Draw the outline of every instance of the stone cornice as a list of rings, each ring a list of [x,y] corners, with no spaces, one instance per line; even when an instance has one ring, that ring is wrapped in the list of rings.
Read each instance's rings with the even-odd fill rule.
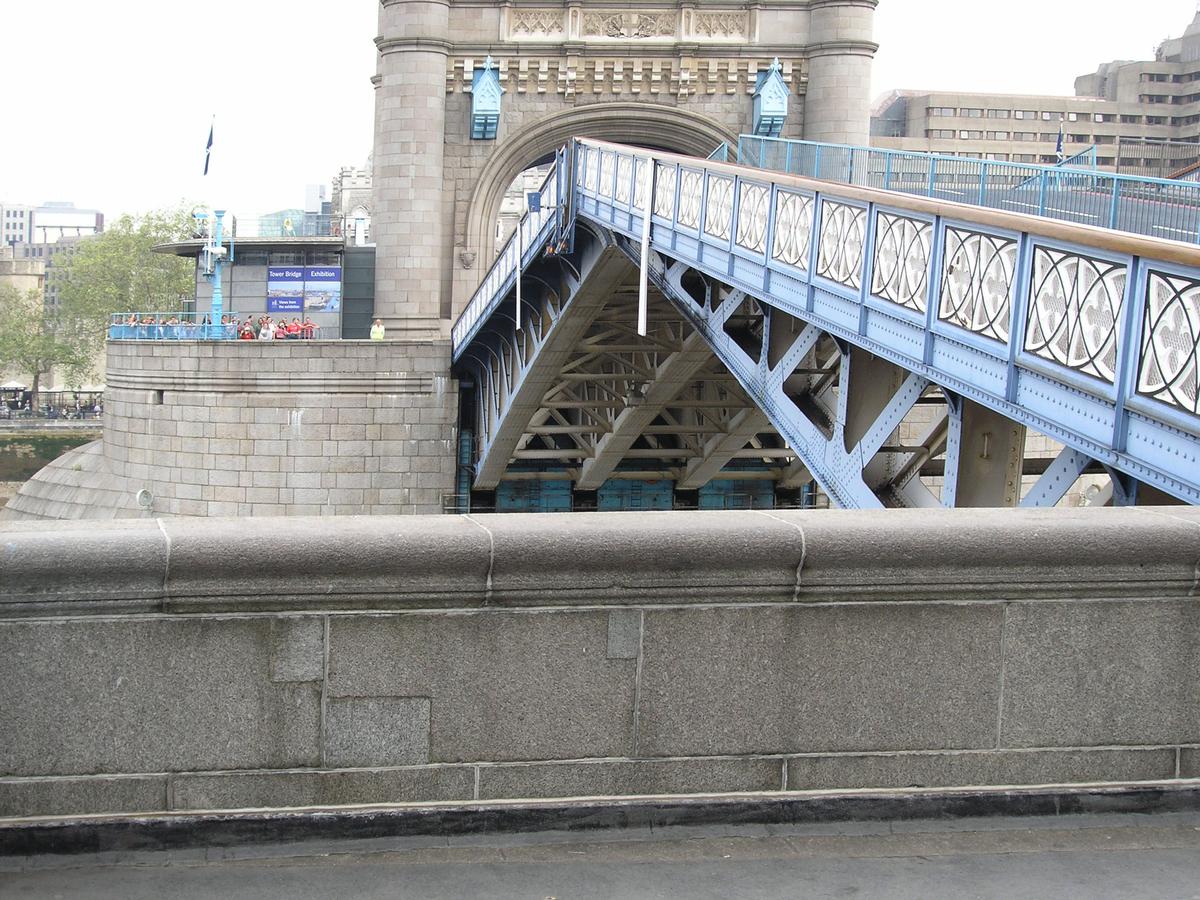
[[[455,47],[451,42],[440,39],[420,37],[399,37],[391,38],[380,36],[375,41],[378,51],[382,55],[397,52],[416,51],[431,52],[449,55]]]

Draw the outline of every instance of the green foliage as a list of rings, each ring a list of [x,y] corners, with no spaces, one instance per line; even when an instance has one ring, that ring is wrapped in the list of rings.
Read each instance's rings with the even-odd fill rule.
[[[194,291],[194,263],[188,259],[153,252],[153,246],[190,237],[191,222],[190,205],[173,209],[156,211],[138,216],[125,215],[110,223],[102,234],[80,242],[66,262],[67,270],[57,275],[60,326],[74,333],[91,344],[93,353],[102,344],[110,317],[113,313],[135,311],[172,311],[181,308],[181,298],[191,298]]]
[[[36,404],[40,377],[55,367],[62,368],[69,381],[81,381],[89,375],[94,357],[93,344],[77,331],[77,325],[45,310],[41,291],[22,292],[9,285],[0,285],[0,369],[8,369],[29,376]]]

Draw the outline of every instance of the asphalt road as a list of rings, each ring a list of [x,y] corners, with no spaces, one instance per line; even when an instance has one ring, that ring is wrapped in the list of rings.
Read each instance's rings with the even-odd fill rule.
[[[592,900],[737,898],[743,900],[810,897],[965,898],[1161,898],[1200,898],[1200,813],[1152,815],[1099,815],[1037,819],[997,819],[785,827],[751,826],[485,836],[452,839],[396,839],[125,854],[117,857],[0,858],[0,897],[109,900],[240,898],[247,900],[354,898]]]

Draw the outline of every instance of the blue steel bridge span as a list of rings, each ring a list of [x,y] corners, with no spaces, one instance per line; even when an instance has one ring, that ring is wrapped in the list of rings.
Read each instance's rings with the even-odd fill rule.
[[[579,139],[561,150],[535,210],[524,218],[453,329],[454,365],[474,397],[464,421],[464,487],[486,492],[513,480],[568,483],[577,491],[602,491],[616,484],[667,482],[677,491],[738,484],[751,499],[763,481],[782,491],[815,481],[834,504],[845,507],[1053,505],[1085,471],[1107,477],[1098,502],[1200,501],[1200,401],[1196,392],[1200,329],[1200,249],[1185,243],[1036,216]],[[1021,488],[1029,429],[1062,444],[1031,487]]]

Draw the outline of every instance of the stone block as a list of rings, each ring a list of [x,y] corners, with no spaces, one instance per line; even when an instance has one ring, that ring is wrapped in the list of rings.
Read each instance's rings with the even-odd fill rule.
[[[541,763],[480,767],[480,799],[549,798],[779,791],[782,786],[782,765],[779,759],[693,759],[664,760],[602,760],[593,762]]]
[[[91,603],[102,600],[136,603],[162,597],[167,559],[167,541],[155,521],[125,522],[84,521],[45,523],[5,522],[0,555],[0,610],[31,610],[52,605]],[[75,560],[73,565],[63,566],[65,559]]]
[[[270,678],[272,682],[297,682],[320,681],[324,678],[324,619],[316,617],[280,618],[271,620],[271,631],[272,647],[270,663]]]
[[[426,519],[351,519],[337,522],[333,532],[329,523],[317,518],[281,518],[266,529],[259,523],[204,519],[184,522],[163,521],[172,539],[172,564],[169,591],[174,607],[190,604],[242,607],[253,598],[261,597],[273,604],[295,597],[372,598],[371,603],[394,604],[410,598],[423,604],[438,603],[440,598],[480,600],[485,594],[490,555],[489,539],[482,529],[462,517],[437,516]],[[295,489],[293,499],[295,504],[323,504],[327,498],[307,499],[307,490]],[[296,566],[297,559],[319,559],[322,563],[315,571]],[[331,541],[354,552],[330,553]]]
[[[639,753],[646,756],[711,755],[831,751],[982,748],[995,746],[999,679],[1001,610],[994,606],[909,605],[871,604],[804,607],[646,610],[643,638]]]
[[[112,776],[37,779],[0,779],[0,817],[53,816],[149,812],[158,812],[167,810],[167,777],[162,775]]]
[[[919,599],[981,597],[1008,598],[1016,585],[1037,585],[1056,596],[1082,597],[1111,596],[1122,590],[1142,590],[1149,581],[1157,596],[1187,597],[1195,581],[1195,561],[1200,558],[1200,523],[1191,512],[1172,517],[1148,510],[1090,509],[992,509],[966,510],[895,510],[886,518],[864,511],[839,511],[836,515],[799,511],[774,511],[770,515],[803,530],[807,547],[799,595],[820,597],[835,589],[842,597],[857,592]]]
[[[244,618],[232,620],[188,619],[15,622],[0,624],[0,749],[0,775],[51,775],[307,766],[319,763],[320,690],[316,684],[273,684],[267,679],[273,645],[269,620]]]
[[[1008,606],[1005,640],[1004,699],[1002,712],[1001,747],[1178,744],[1200,743],[1200,610],[1196,601],[1015,603]]]
[[[713,596],[724,601],[750,597],[757,601],[793,599],[804,538],[797,528],[756,512],[690,513],[686,518],[667,512],[581,514],[577,516],[504,514],[480,517],[495,539],[494,593],[499,598],[520,598],[529,594],[552,594],[564,602],[589,602],[598,590],[611,597],[627,596],[636,603],[664,603]]]
[[[609,612],[608,627],[608,640],[607,655],[609,659],[636,659],[640,653],[642,611],[635,609],[618,609]]]
[[[365,767],[411,765],[429,762],[430,720],[430,699],[418,697],[331,698],[327,703],[325,725],[325,765],[332,767]]]
[[[431,701],[430,760],[438,762],[588,758],[626,755],[631,751],[635,662],[607,659],[608,617],[604,612],[560,612],[510,613],[498,611],[460,615],[408,615],[396,618],[340,617],[331,622],[328,691],[330,697],[428,697]]]
[[[1171,749],[1132,750],[1088,749],[1065,751],[1000,751],[909,754],[884,754],[790,757],[787,764],[788,790],[825,790],[959,787],[1001,785],[1035,785],[1164,780],[1173,778],[1175,771],[1175,751]]]
[[[196,810],[305,807],[466,800],[472,799],[474,792],[474,767],[434,766],[379,770],[258,773],[240,773],[180,776],[174,780],[174,810]]]
[[[1200,748],[1192,747],[1190,748],[1181,748],[1179,758],[1179,777],[1196,779],[1200,777]]]

